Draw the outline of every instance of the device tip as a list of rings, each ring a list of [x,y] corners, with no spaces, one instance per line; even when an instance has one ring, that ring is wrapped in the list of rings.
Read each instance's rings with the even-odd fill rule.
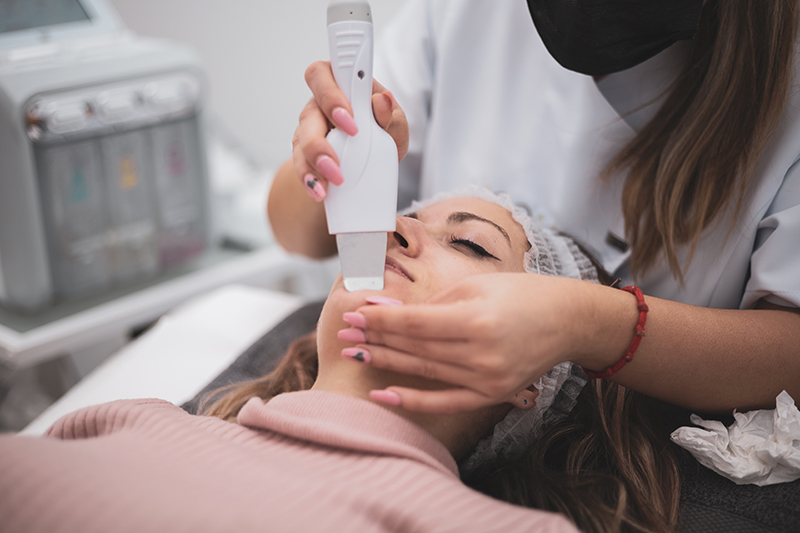
[[[350,292],[362,290],[368,290],[381,291],[384,287],[384,280],[383,275],[379,277],[346,278],[344,278],[344,287]]]
[[[366,290],[383,290],[384,284],[384,274],[386,257],[387,233],[383,232],[366,232],[368,233],[336,234],[337,243],[342,269],[342,273],[345,287],[347,291]]]

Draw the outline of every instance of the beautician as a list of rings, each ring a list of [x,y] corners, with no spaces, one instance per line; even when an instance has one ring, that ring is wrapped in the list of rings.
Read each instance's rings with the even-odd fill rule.
[[[409,0],[383,35],[377,55],[373,105],[377,121],[394,136],[401,154],[401,204],[470,182],[510,193],[543,220],[583,242],[626,287],[627,291],[545,276],[494,274],[480,282],[466,279],[422,305],[362,307],[372,365],[443,380],[454,388],[438,392],[391,387],[380,398],[410,410],[446,412],[470,409],[503,401],[565,359],[582,365],[592,377],[608,379],[674,404],[709,413],[772,407],[782,389],[800,399],[800,173],[800,104],[795,56],[798,16],[797,0],[675,0],[670,2],[521,0]],[[309,66],[306,77],[314,96],[301,114],[292,159],[278,171],[267,208],[276,238],[287,249],[317,258],[336,251],[326,230],[322,204],[327,188],[341,183],[336,154],[323,138],[331,126],[355,133],[349,104],[336,87],[327,62]]]

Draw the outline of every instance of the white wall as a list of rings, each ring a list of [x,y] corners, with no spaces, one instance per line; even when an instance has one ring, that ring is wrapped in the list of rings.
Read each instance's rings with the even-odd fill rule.
[[[128,27],[140,34],[174,39],[189,44],[199,53],[207,68],[211,87],[211,113],[263,164],[273,169],[291,155],[291,140],[300,111],[311,95],[302,78],[306,67],[315,60],[328,59],[326,28],[327,0],[110,0]],[[405,0],[370,0],[377,35]]]

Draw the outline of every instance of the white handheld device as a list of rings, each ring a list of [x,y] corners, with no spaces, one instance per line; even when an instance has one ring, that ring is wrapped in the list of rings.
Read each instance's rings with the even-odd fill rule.
[[[351,103],[358,132],[355,136],[350,136],[338,129],[333,129],[326,138],[338,155],[344,180],[343,186],[329,186],[325,204],[329,234],[336,235],[345,288],[349,290],[383,290],[387,234],[396,230],[398,167],[398,154],[395,142],[375,121],[371,103],[373,76],[373,29],[370,6],[366,0],[331,0],[328,9],[328,32],[332,71],[339,87]]]

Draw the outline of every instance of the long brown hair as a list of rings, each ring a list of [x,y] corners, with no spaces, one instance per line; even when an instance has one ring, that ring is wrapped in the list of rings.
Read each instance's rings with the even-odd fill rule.
[[[651,429],[655,418],[646,410],[646,400],[613,383],[604,381],[585,388],[572,415],[566,420],[549,428],[538,442],[522,460],[489,468],[480,476],[466,481],[469,485],[491,496],[511,503],[560,512],[570,518],[582,531],[673,531],[678,521],[679,480],[674,460],[666,448],[666,438]],[[256,380],[233,384],[211,392],[200,405],[199,413],[234,422],[241,407],[253,396],[267,400],[280,393],[309,389],[316,379],[318,369],[315,334],[311,333],[296,340],[273,372]]]
[[[728,214],[738,216],[760,157],[779,124],[792,82],[792,68],[798,20],[797,0],[709,0],[705,7],[690,60],[655,117],[610,162],[602,174],[606,178],[627,169],[622,196],[626,236],[632,250],[631,269],[635,277],[645,273],[663,253],[674,276],[681,281],[704,231]],[[682,265],[677,252],[682,245],[689,245],[686,263]]]
[[[250,398],[257,397],[267,400],[281,393],[310,389],[316,379],[318,371],[318,358],[316,346],[316,332],[311,332],[293,341],[283,358],[273,371],[258,379],[230,384],[210,392],[202,400],[198,408],[198,414],[220,418],[234,423],[240,410]]]
[[[567,516],[584,532],[634,531],[641,532],[672,532],[678,529],[680,517],[680,472],[666,435],[656,429],[654,422],[657,418],[652,399],[605,380],[596,380],[585,386],[571,415],[550,427],[522,458],[486,468],[465,482],[477,490],[510,503],[557,512]]]

